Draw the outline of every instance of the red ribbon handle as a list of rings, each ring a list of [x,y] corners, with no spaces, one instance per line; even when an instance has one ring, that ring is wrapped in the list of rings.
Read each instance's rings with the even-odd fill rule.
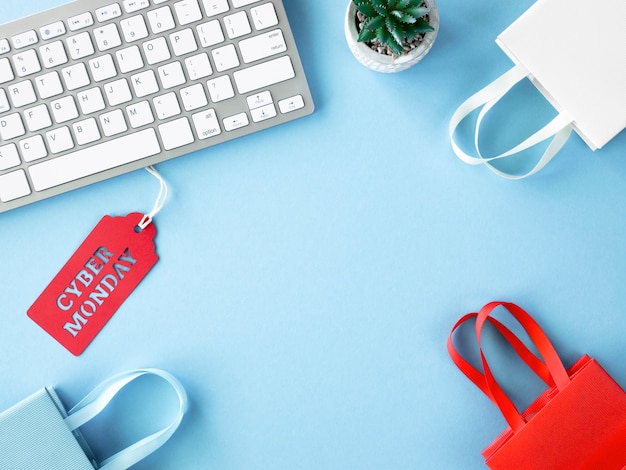
[[[497,330],[511,345],[522,360],[550,387],[554,387],[555,383],[546,365],[530,351],[524,343],[502,323],[492,317],[488,317],[488,320]],[[453,361],[475,385],[493,401],[490,389],[488,388],[484,374],[480,372],[461,356],[461,354],[456,350],[452,341],[452,335],[459,327],[467,321],[478,316],[478,313],[469,313],[464,316],[454,325],[447,343],[448,351]]]
[[[525,421],[513,403],[497,382],[493,375],[482,350],[481,335],[485,322],[489,321],[505,338],[524,362],[550,387],[556,386],[561,391],[569,383],[570,379],[556,351],[545,334],[531,316],[520,307],[512,303],[506,302],[491,302],[483,307],[478,313],[470,313],[461,318],[452,329],[448,341],[448,351],[453,361],[462,372],[486,394],[501,411],[505,419],[514,432],[518,431],[525,425]],[[461,324],[476,316],[476,336],[484,373],[480,372],[465,360],[455,349],[452,340],[452,335]],[[537,348],[543,361],[539,360],[510,330],[489,315],[499,306],[504,307],[521,325]]]

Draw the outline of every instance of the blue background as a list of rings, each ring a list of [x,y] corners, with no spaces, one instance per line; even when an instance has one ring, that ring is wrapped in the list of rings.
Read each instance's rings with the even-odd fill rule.
[[[432,51],[418,66],[395,76],[373,73],[356,62],[345,43],[343,24],[347,0],[285,1],[316,105],[315,113],[304,119],[158,165],[171,188],[170,200],[156,219],[159,262],[81,357],[73,357],[26,316],[26,310],[103,215],[118,215],[151,209],[159,185],[143,170],[0,215],[0,334],[2,385],[0,409],[4,409],[43,386],[53,384],[69,408],[105,377],[127,369],[150,366],[169,370],[185,384],[191,400],[189,412],[173,439],[137,469],[484,469],[480,453],[506,426],[498,411],[452,364],[445,347],[450,328],[460,316],[494,299],[514,301],[530,311],[550,335],[567,366],[588,352],[622,385],[626,385],[624,357],[626,253],[625,132],[594,154],[576,134],[542,173],[517,183],[501,179],[482,167],[469,167],[453,156],[447,134],[448,119],[463,100],[510,68],[511,63],[493,40],[534,2],[438,0],[442,26]],[[165,422],[175,409],[174,398],[159,381],[143,378],[84,432],[99,457],[104,457]],[[488,141],[495,146],[548,120],[552,111],[530,85],[521,85],[502,106],[498,129]],[[498,374],[519,404],[528,403],[541,388],[519,368],[502,363]],[[0,7],[1,23],[59,4],[56,0],[5,0]],[[503,350],[493,337],[491,356],[498,363]],[[458,342],[472,343],[469,329]]]

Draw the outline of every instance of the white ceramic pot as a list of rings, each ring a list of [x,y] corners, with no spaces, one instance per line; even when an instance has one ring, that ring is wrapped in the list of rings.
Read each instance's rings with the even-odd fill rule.
[[[364,43],[358,42],[358,34],[356,22],[356,5],[350,0],[346,13],[344,26],[346,38],[351,51],[358,61],[367,67],[375,71],[386,73],[390,73],[399,72],[407,69],[418,63],[428,52],[433,45],[439,29],[439,18],[437,6],[434,0],[424,0],[427,6],[430,10],[429,15],[429,22],[433,27],[435,31],[426,33],[420,45],[405,55],[397,57],[388,56],[374,51]]]

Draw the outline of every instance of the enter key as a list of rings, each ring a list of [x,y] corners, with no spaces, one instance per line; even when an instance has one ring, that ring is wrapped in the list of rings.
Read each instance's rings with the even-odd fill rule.
[[[242,40],[239,44],[241,55],[244,63],[249,63],[272,56],[273,55],[285,52],[287,49],[282,30],[278,29],[248,39]]]

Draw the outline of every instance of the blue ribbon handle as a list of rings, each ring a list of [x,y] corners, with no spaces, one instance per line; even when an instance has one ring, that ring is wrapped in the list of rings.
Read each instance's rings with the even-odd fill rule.
[[[143,459],[163,445],[173,434],[179,426],[187,407],[187,395],[182,385],[177,379],[167,372],[159,369],[146,368],[128,371],[114,376],[101,383],[69,411],[65,421],[69,428],[73,431],[88,422],[102,411],[122,388],[132,381],[144,375],[155,375],[167,381],[177,393],[179,404],[177,415],[171,424],[161,430],[146,437],[101,462],[98,468],[109,470],[124,470]]]

